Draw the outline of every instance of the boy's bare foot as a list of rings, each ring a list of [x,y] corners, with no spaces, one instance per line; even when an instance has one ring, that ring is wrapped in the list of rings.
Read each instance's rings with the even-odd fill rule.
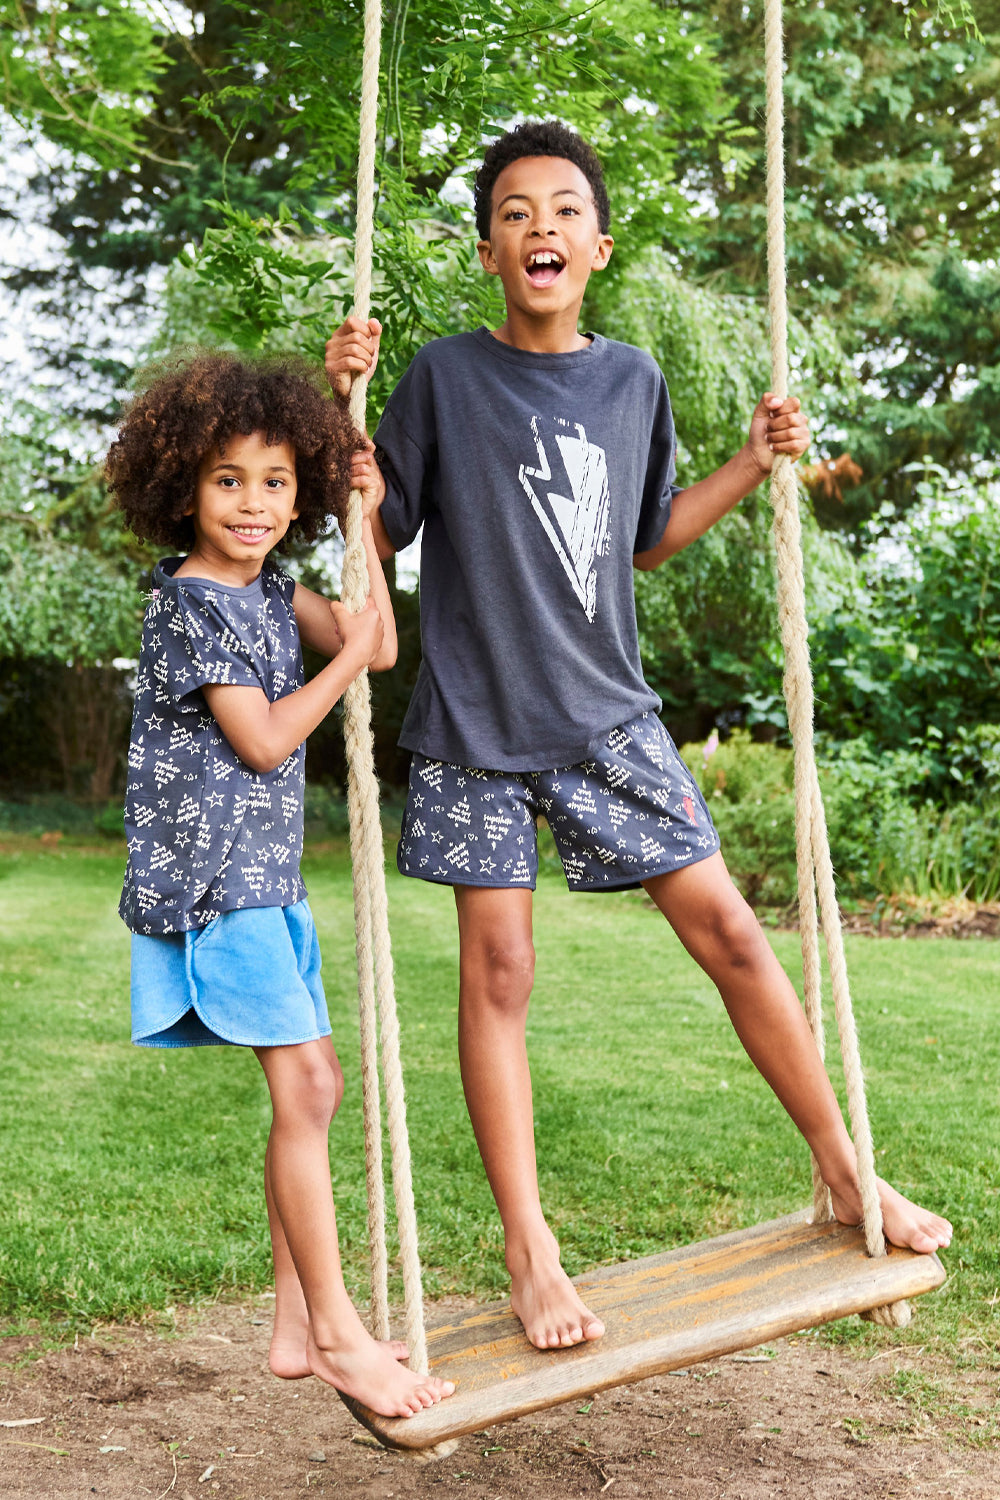
[[[949,1246],[952,1236],[952,1226],[947,1220],[911,1202],[881,1179],[877,1179],[883,1219],[883,1231],[890,1244],[927,1254]],[[842,1196],[831,1191],[834,1214],[841,1223],[855,1225],[861,1221],[860,1201],[855,1197]]]
[[[523,1326],[527,1337],[535,1347],[543,1350],[565,1348],[600,1338],[605,1332],[604,1324],[583,1303],[560,1263],[558,1245],[550,1235],[551,1245],[540,1252],[519,1257],[508,1251],[507,1264],[511,1277],[511,1307]]]
[[[388,1417],[408,1417],[452,1394],[455,1388],[454,1382],[410,1371],[393,1352],[398,1342],[381,1343],[373,1340],[362,1327],[359,1334],[352,1333],[350,1341],[333,1347],[321,1348],[310,1334],[307,1344],[307,1356],[311,1373],[381,1415]]]

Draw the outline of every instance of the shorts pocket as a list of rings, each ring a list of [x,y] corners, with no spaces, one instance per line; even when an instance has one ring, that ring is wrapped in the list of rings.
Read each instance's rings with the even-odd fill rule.
[[[192,948],[198,948],[218,927],[222,919],[221,914],[212,919],[195,933],[191,944]]]

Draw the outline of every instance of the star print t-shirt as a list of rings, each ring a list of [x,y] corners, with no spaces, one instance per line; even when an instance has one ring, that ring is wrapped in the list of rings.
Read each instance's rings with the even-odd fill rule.
[[[632,556],[659,543],[675,496],[675,437],[666,383],[654,359],[636,348],[595,336],[587,349],[542,355],[507,346],[482,329],[432,342],[418,353],[388,402],[375,439],[388,490],[380,514],[393,545],[401,549],[422,529],[420,576],[422,665],[399,739],[403,747],[462,766],[506,770],[539,770],[580,763],[596,750],[613,727],[661,704],[642,676],[636,625]]]
[[[255,685],[273,702],[303,684],[302,654],[292,604],[295,582],[283,572],[266,565],[257,580],[245,587],[230,587],[193,577],[173,578],[180,558],[161,562],[154,571],[152,597],[145,616],[136,687],[125,810],[128,863],[119,911],[133,933],[162,934],[199,928],[224,912],[247,907],[290,906],[307,894],[299,873],[303,828],[304,744],[271,773],[258,773],[240,760],[211,714],[201,690],[205,684]]]

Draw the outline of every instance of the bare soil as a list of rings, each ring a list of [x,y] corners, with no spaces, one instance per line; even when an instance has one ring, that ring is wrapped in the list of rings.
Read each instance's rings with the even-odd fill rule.
[[[960,897],[932,900],[898,895],[888,900],[869,903],[843,917],[845,930],[871,936],[913,938],[921,937],[994,938],[1000,937],[1000,903],[977,904]]]
[[[863,1357],[808,1336],[617,1390],[468,1437],[449,1459],[423,1463],[381,1450],[352,1420],[333,1392],[315,1380],[281,1383],[268,1372],[269,1303],[262,1300],[182,1314],[172,1335],[145,1327],[104,1328],[66,1348],[44,1352],[31,1337],[0,1339],[0,1493],[9,1500],[88,1500],[93,1494],[116,1500],[275,1500],[285,1496],[363,1494],[370,1500],[446,1500],[450,1497],[545,1500],[590,1496],[751,1500],[780,1495],[823,1500],[933,1497],[937,1500],[998,1500],[1000,1493],[995,1384],[986,1373],[936,1369],[919,1350],[894,1348]],[[918,1400],[899,1392],[908,1385],[925,1393]]]

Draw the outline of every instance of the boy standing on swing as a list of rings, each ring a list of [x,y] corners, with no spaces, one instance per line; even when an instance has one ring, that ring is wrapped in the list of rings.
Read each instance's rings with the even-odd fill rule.
[[[537,863],[535,819],[546,817],[572,889],[591,891],[642,886],[719,990],[743,1047],[809,1143],[842,1223],[860,1222],[861,1202],[853,1147],[795,991],[726,869],[707,807],[658,717],[659,700],[642,678],[631,568],[652,569],[703,534],[768,476],[776,453],[798,459],[810,435],[797,399],[764,395],[753,413],[747,444],[715,473],[683,490],[674,484],[674,433],[666,384],[653,358],[635,348],[577,330],[589,276],[605,267],[612,251],[607,194],[599,161],[588,145],[558,122],[527,122],[488,148],[475,189],[479,259],[503,283],[507,314],[503,325],[434,341],[419,352],[389,400],[371,453],[356,460],[356,480],[378,463],[381,506],[371,519],[382,558],[410,543],[423,525],[420,596],[423,661],[400,738],[413,757],[398,858],[402,873],[454,886],[460,937],[459,1051],[467,1106],[503,1225],[512,1306],[535,1347],[554,1349],[601,1337],[603,1325],[583,1304],[563,1269],[539,1200],[525,1023],[533,980],[532,899]],[[951,1225],[880,1183],[884,1228],[889,1241],[927,1253],[950,1243]],[[352,317],[328,341],[326,363],[332,383],[375,368],[381,327]]]

